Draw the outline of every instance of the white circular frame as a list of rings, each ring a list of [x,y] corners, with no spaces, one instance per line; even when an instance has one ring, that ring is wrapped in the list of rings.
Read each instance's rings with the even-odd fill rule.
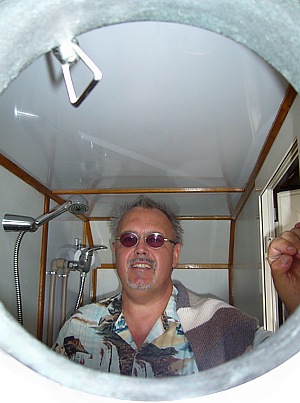
[[[120,23],[140,21],[161,21],[187,24],[210,30],[228,37],[244,45],[258,54],[283,75],[298,92],[300,88],[300,5],[298,0],[279,1],[241,0],[142,0],[6,0],[0,2],[0,93],[30,64],[39,57],[64,41],[96,28]],[[0,348],[6,357],[12,357],[23,365],[57,384],[106,399],[150,401],[174,401],[216,394],[222,399],[222,392],[258,378],[281,365],[295,356],[299,357],[300,347],[300,307],[279,331],[254,352],[210,370],[192,376],[149,380],[102,373],[75,365],[54,353],[28,333],[20,326],[1,304],[0,309],[1,330],[0,335]]]

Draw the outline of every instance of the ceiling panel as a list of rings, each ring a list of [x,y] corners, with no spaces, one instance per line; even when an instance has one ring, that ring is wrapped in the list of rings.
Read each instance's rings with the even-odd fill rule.
[[[2,152],[50,189],[72,189],[180,187],[243,187],[248,179],[286,91],[287,83],[276,71],[254,54],[231,40],[211,32],[185,25],[155,22],[145,22],[117,25],[89,32],[78,38],[81,47],[102,71],[104,77],[78,109],[70,105],[61,74],[60,64],[52,54],[43,56],[24,71],[0,98],[1,121],[0,126]],[[228,214],[239,200],[236,195],[215,195],[181,195],[175,198],[184,214]],[[90,78],[84,66],[78,64],[71,68],[77,90],[86,86]],[[106,209],[97,198],[97,214],[106,215]],[[111,204],[116,199],[106,196],[106,203]]]
[[[211,217],[220,216],[229,218],[233,212],[233,209],[239,199],[240,195],[237,193],[224,193],[216,194],[204,193],[187,193],[165,193],[146,193],[146,196],[150,197],[155,200],[159,200],[168,204],[173,208],[177,215],[184,216],[198,216]],[[91,217],[109,217],[114,209],[117,208],[120,202],[129,202],[135,200],[137,196],[136,194],[108,194],[103,195],[85,195],[89,203],[90,209],[87,215]]]

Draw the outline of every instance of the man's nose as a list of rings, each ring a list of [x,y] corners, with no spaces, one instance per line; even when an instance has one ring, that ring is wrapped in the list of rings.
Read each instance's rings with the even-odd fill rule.
[[[148,246],[144,237],[140,237],[139,240],[139,241],[135,248],[135,253],[138,254],[148,254]]]

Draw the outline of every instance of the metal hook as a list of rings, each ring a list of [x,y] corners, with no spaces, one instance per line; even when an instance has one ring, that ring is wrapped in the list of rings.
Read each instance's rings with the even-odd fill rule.
[[[76,38],[71,41],[63,42],[60,46],[53,49],[53,53],[62,65],[62,70],[70,102],[74,107],[78,107],[102,78],[102,73],[100,70],[86,54],[81,49]],[[79,97],[77,96],[75,90],[72,79],[70,69],[73,65],[79,61],[80,59],[90,70],[93,74],[93,78],[89,84]]]

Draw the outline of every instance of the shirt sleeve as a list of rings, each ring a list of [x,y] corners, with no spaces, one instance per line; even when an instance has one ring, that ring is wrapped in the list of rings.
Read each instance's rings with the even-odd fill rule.
[[[59,333],[55,342],[53,346],[52,345],[52,350],[62,355],[67,356],[69,356],[68,355],[65,349],[65,338],[66,338],[68,334],[72,333],[72,322],[70,318],[63,326],[59,332]]]

